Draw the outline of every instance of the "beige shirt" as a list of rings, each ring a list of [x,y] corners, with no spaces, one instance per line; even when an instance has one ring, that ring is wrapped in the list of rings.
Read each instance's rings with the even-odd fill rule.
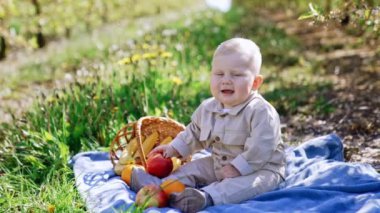
[[[284,146],[281,138],[280,123],[279,117],[276,111],[258,92],[253,92],[246,101],[234,107],[227,111],[223,109],[221,103],[214,98],[210,98],[202,102],[202,103],[193,114],[191,123],[187,125],[186,129],[177,136],[171,144],[184,158],[195,152],[204,149],[211,148],[211,152],[214,162],[214,169],[218,179],[222,179],[221,168],[227,164],[231,164],[243,175],[247,175],[259,170],[266,169],[278,173],[283,177],[285,173],[285,159]]]

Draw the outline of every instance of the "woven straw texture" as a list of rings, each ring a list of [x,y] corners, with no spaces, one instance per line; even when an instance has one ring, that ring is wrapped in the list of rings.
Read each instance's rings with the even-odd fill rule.
[[[110,148],[110,158],[114,167],[120,158],[121,154],[128,146],[132,139],[137,138],[137,152],[139,153],[134,159],[136,163],[141,164],[146,168],[146,155],[149,153],[144,153],[143,147],[143,143],[142,138],[146,138],[154,132],[158,132],[158,139],[154,147],[158,146],[163,140],[169,136],[174,139],[177,135],[179,133],[185,129],[184,125],[172,119],[163,117],[150,116],[146,116],[139,119],[138,121],[129,123],[119,130],[115,137],[111,143]]]

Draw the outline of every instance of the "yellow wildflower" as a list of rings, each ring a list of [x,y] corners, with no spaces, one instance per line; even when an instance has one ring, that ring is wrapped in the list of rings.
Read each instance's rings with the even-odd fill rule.
[[[179,77],[175,76],[174,75],[171,79],[173,83],[177,85],[181,85],[183,82]]]
[[[119,109],[118,107],[113,107],[112,109],[112,113],[116,113]]]
[[[150,45],[146,43],[143,43],[142,45],[142,49],[149,49]]]
[[[47,211],[50,213],[54,213],[55,211],[55,205],[49,204],[47,208]]]
[[[142,56],[140,54],[136,54],[131,57],[132,62],[136,62],[140,60],[141,60]]]
[[[169,117],[174,117],[174,112],[171,110],[169,110],[168,113],[167,113]]]
[[[142,56],[142,58],[146,59],[153,58],[157,57],[157,53],[144,53]]]
[[[53,103],[57,101],[57,99],[55,97],[51,96],[47,98],[47,102],[49,103]]]
[[[130,64],[131,62],[131,61],[130,57],[127,57],[118,61],[118,64],[122,65],[126,64]]]
[[[161,55],[162,58],[169,58],[173,56],[174,55],[170,52],[162,52]]]

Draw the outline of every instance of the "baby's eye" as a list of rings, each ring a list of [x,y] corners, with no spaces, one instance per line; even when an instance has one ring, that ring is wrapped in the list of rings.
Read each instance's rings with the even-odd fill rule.
[[[215,73],[215,75],[219,76],[223,76],[223,73]]]
[[[245,76],[242,74],[233,74],[233,76],[240,77],[241,76]]]

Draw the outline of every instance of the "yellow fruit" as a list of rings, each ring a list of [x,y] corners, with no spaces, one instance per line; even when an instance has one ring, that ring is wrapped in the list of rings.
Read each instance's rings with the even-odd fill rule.
[[[143,168],[143,169],[145,168],[139,165],[131,164],[127,165],[125,165],[125,166],[121,173],[121,179],[124,181],[129,185],[130,185],[132,172],[133,168]]]
[[[164,145],[168,144],[173,140],[172,137],[169,136],[167,137],[162,141],[161,141],[160,145]]]
[[[132,157],[127,149],[124,149],[121,156],[119,160],[119,163],[122,165],[128,164],[132,164],[134,161]]]
[[[158,140],[159,135],[157,131],[156,131],[153,133],[148,137],[147,138],[144,142],[143,145],[143,149],[146,156],[150,151],[151,151]]]
[[[184,191],[185,189],[185,185],[181,182],[179,180],[173,179],[168,179],[163,182],[162,182],[160,186],[167,196],[168,196],[172,193],[179,193]]]
[[[172,157],[171,159],[173,164],[173,168],[172,172],[176,170],[180,167],[182,162],[181,161],[180,159],[176,157]]]
[[[158,140],[159,136],[158,132],[156,131],[154,132],[146,138],[147,139],[143,142],[142,146],[145,156],[145,158],[147,154],[151,151]],[[137,155],[136,153],[136,157],[140,156],[139,152]]]
[[[126,148],[128,151],[130,156],[133,156],[131,157],[135,156],[138,148],[138,145],[137,138],[133,138],[128,144]],[[144,137],[141,137],[141,140],[144,141]]]

